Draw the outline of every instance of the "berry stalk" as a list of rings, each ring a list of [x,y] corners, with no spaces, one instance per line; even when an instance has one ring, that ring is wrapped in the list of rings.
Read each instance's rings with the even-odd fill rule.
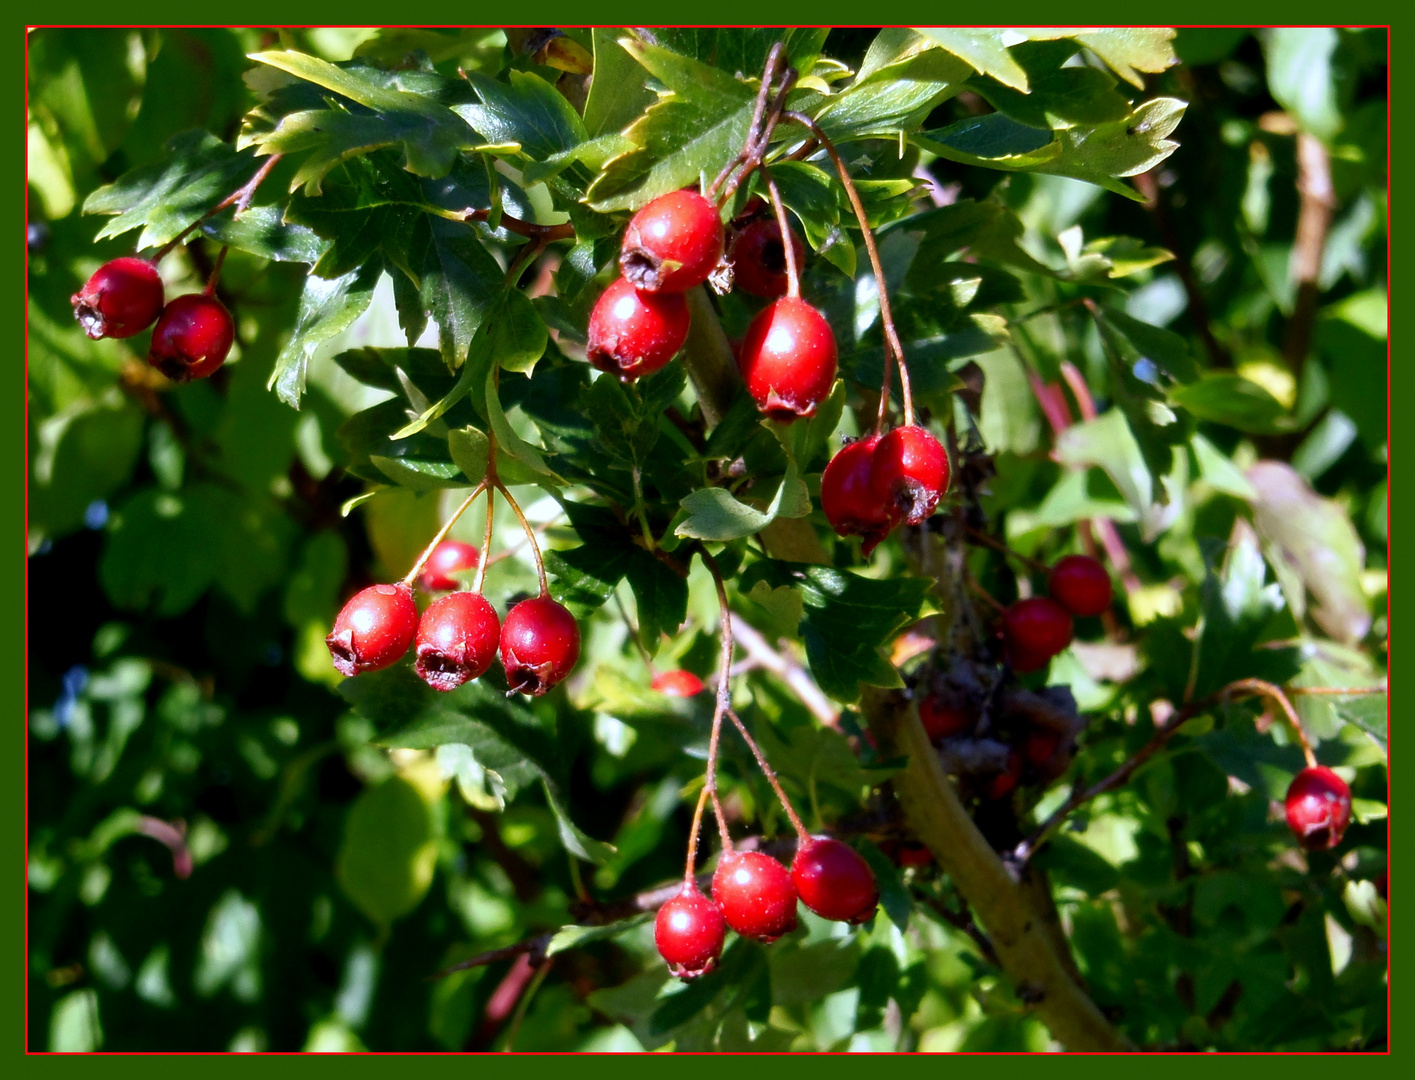
[[[800,841],[804,843],[810,839],[810,835],[781,786],[777,777],[764,755],[735,710],[728,708],[727,714],[747,744],[765,777],[775,793]]]
[[[535,532],[529,523],[520,507],[505,485],[497,477],[492,477],[491,484],[505,499],[517,518],[528,540],[535,564],[540,586],[540,597],[545,598],[550,596],[543,560]]]
[[[410,587],[422,571],[436,548],[446,537],[452,527],[473,502],[487,487],[487,481],[483,478],[443,525],[402,580],[402,584]],[[476,591],[480,591],[481,574],[485,564],[487,550],[490,542],[489,527],[487,541],[481,552]],[[488,515],[490,516],[490,495],[488,495]]]
[[[799,270],[794,246],[791,241],[791,232],[786,215],[785,206],[781,198],[776,182],[765,165],[760,165],[759,168],[768,191],[774,215],[783,240],[783,249],[786,266],[788,286],[786,295],[790,298],[799,299],[800,293]]]

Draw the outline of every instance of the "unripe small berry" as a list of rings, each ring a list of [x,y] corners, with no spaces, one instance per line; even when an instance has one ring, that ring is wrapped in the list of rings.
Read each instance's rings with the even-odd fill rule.
[[[680,190],[663,195],[647,204],[635,214],[625,232],[620,259],[621,272],[635,287],[648,292],[681,293],[707,280],[723,254],[724,232],[717,209],[696,191]]]
[[[427,560],[419,577],[419,585],[428,592],[455,590],[461,583],[455,575],[475,569],[479,561],[479,550],[472,544],[453,539],[444,539],[435,548]]]
[[[1058,561],[1049,575],[1049,595],[1073,614],[1079,616],[1092,616],[1100,614],[1109,608],[1112,596],[1112,585],[1108,574],[1103,566],[1094,559],[1081,555],[1070,555]]]
[[[1072,618],[1069,612],[1055,601],[1045,597],[1034,597],[1013,603],[1002,616],[1009,661],[1014,669],[1025,672],[1039,669],[1053,656],[1061,652],[1070,644],[1073,630]]]
[[[841,536],[859,535],[864,538],[863,550],[867,556],[888,534],[896,522],[885,503],[875,495],[869,483],[873,452],[881,437],[870,435],[849,443],[833,456],[823,472],[821,484],[821,507],[833,529]]]
[[[75,316],[89,338],[125,338],[135,335],[153,323],[163,309],[163,284],[154,263],[135,257],[121,257],[104,264],[88,280],[80,291],[71,297]]]
[[[865,860],[852,848],[837,839],[815,837],[805,842],[799,847],[791,868],[791,876],[801,900],[815,913],[826,919],[856,923],[865,922],[872,916],[878,904],[879,894],[873,874]]]
[[[755,296],[769,299],[784,296],[789,288],[785,247],[782,241],[780,228],[775,219],[767,217],[750,222],[735,235],[731,245],[729,256],[733,266],[733,285]],[[803,241],[792,228],[789,233],[798,272],[804,267],[806,251]]]
[[[670,696],[681,697],[690,697],[702,692],[704,688],[702,680],[693,673],[679,669],[660,673],[652,679],[651,686],[653,690]]]
[[[203,294],[187,294],[175,298],[164,308],[153,332],[148,361],[172,381],[181,382],[210,376],[223,364],[234,340],[234,326],[231,315],[219,300]]]
[[[1339,843],[1351,820],[1352,812],[1351,794],[1348,786],[1334,771],[1324,766],[1306,767],[1296,775],[1286,794],[1285,809],[1287,823],[1302,847],[1312,851],[1332,849]]]
[[[813,416],[818,406],[832,391],[837,373],[837,349],[833,331],[820,312],[800,298],[785,297],[764,308],[750,323],[738,356],[739,368],[749,392],[762,412],[770,418],[785,422]]]
[[[725,938],[726,925],[722,913],[714,903],[702,894],[695,884],[685,883],[683,890],[659,909],[655,924],[655,944],[674,976],[684,979],[696,978],[710,971],[720,958]]]
[[[949,737],[962,733],[971,727],[974,721],[965,710],[959,709],[946,702],[937,694],[930,694],[921,701],[919,707],[920,719],[931,741]]]
[[[765,942],[774,941],[797,926],[797,892],[789,872],[782,864],[761,852],[741,852],[724,856],[712,878],[712,897],[721,910],[728,926],[742,936]]]
[[[627,279],[619,278],[608,287],[593,308],[589,322],[587,357],[593,365],[628,382],[661,369],[682,349],[689,331],[690,317],[685,300],[680,294],[640,292]]]
[[[873,493],[890,511],[892,515],[909,525],[917,525],[931,515],[949,485],[950,469],[947,454],[942,445],[925,429],[916,424],[896,428],[885,434],[876,447],[871,462],[870,486]]]
[[[496,657],[501,622],[492,606],[480,593],[455,592],[434,601],[421,616],[416,633],[416,673],[433,689],[446,692],[482,676]]]
[[[502,627],[500,641],[501,657],[509,687],[513,691],[535,696],[543,695],[567,676],[579,658],[580,636],[577,622],[567,609],[549,597],[538,597],[523,601],[510,610]]]
[[[404,656],[414,640],[418,622],[418,611],[409,586],[400,583],[373,585],[359,592],[341,610],[326,641],[335,667],[341,674],[349,677],[390,666]]]

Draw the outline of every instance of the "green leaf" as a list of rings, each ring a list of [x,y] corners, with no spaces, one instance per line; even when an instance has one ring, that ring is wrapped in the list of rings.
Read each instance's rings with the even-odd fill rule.
[[[1255,498],[1256,490],[1240,469],[1212,443],[1202,435],[1195,433],[1191,440],[1201,479],[1208,483],[1218,490],[1245,500]]]
[[[363,792],[350,810],[335,866],[336,877],[345,893],[371,921],[383,928],[415,909],[431,885],[437,854],[436,830],[432,809],[418,788],[402,777],[394,776]]]
[[[645,73],[634,58],[618,41],[619,31],[613,28],[597,27],[592,30],[594,53],[594,74],[584,108],[583,122],[589,137],[621,132],[655,101],[655,95],[646,85]]]
[[[912,141],[923,148],[949,160],[964,164],[1010,170],[1031,170],[1060,156],[1063,148],[1050,128],[1039,128],[1027,125],[999,112],[962,120],[942,129],[914,135]]]
[[[592,839],[574,824],[553,784],[547,776],[542,782],[544,794],[557,822],[558,834],[563,847],[573,856],[595,863],[607,863],[617,851],[612,845]]]
[[[880,892],[880,902],[890,920],[901,933],[907,933],[913,906],[912,898],[900,878],[899,867],[882,852],[874,843],[866,838],[856,842],[857,849],[869,864]]]
[[[529,372],[544,353],[548,340],[548,330],[536,308],[523,291],[514,288],[506,291],[489,324],[490,337],[489,343],[494,363],[507,371]]]
[[[216,217],[201,226],[201,232],[216,243],[230,246],[270,260],[316,264],[328,249],[329,244],[307,227],[286,222],[279,208],[272,206],[254,206],[237,218]]]
[[[641,552],[640,557],[633,559],[628,566],[627,575],[635,600],[641,641],[652,656],[657,653],[664,635],[674,636],[686,620],[689,595],[687,581],[660,560]]]
[[[1119,76],[1140,89],[1144,89],[1143,73],[1160,73],[1176,62],[1172,41],[1176,35],[1175,30],[1165,27],[1114,27],[1110,28],[1082,29],[1024,28],[1018,31],[1034,41],[1070,38],[1089,48]]]
[[[420,460],[408,457],[390,457],[371,454],[371,460],[376,467],[398,486],[407,488],[415,492],[425,492],[466,486],[466,480],[458,466],[451,461],[433,460]]]
[[[587,618],[608,600],[635,560],[636,549],[625,543],[612,544],[596,539],[577,548],[546,553],[544,557],[554,599],[569,609],[577,619]]]
[[[522,152],[535,161],[543,161],[555,154],[572,148],[587,139],[585,126],[565,96],[537,74],[513,70],[508,72],[509,84],[499,82],[477,71],[468,71],[465,75],[481,100],[480,104],[455,105],[452,110],[459,115],[489,143],[519,145]]]
[[[971,72],[970,65],[940,49],[931,49],[876,71],[863,83],[859,78],[843,92],[830,98],[814,118],[827,135],[837,141],[866,138],[871,136],[888,137],[913,131],[935,107],[961,90]]]
[[[1311,27],[1275,27],[1259,33],[1265,58],[1268,87],[1273,97],[1297,122],[1301,129],[1325,141],[1333,139],[1343,127],[1343,116],[1334,61],[1339,43],[1338,31],[1332,27],[1315,26]]]
[[[448,436],[448,446],[452,459],[465,477],[474,483],[478,482],[485,476],[489,457],[490,446],[487,435],[475,427],[469,426],[451,430]]]
[[[312,274],[306,277],[294,330],[276,360],[268,384],[286,404],[298,410],[304,389],[307,365],[319,345],[345,330],[367,309],[383,267],[376,260],[331,281]]]
[[[526,467],[540,478],[539,482],[559,484],[564,482],[547,464],[541,452],[520,438],[511,426],[502,410],[494,371],[487,375],[486,392],[486,407],[491,426],[497,442],[498,450]]]
[[[1150,170],[1170,156],[1179,145],[1168,137],[1177,127],[1187,107],[1186,103],[1177,99],[1161,97],[1145,101],[1126,119],[1089,126],[1070,127],[1056,132],[1061,144],[1061,156],[1038,167],[1037,171],[1070,177],[1092,183],[1137,201],[1143,201],[1143,196],[1131,186],[1120,183],[1118,178],[1133,176]]]
[[[510,343],[518,340],[516,335],[524,333],[528,322],[527,307],[537,324],[539,321],[527,299],[518,291],[503,288],[503,273],[472,230],[465,225],[428,215],[416,228],[408,250],[409,265],[417,268],[419,307],[438,325],[440,350],[449,370],[468,365],[472,339],[484,325],[489,333],[484,347],[490,351],[490,363],[496,363],[495,349],[508,347],[495,325],[485,326],[508,307],[512,314]],[[521,338],[521,349],[509,348],[508,357],[519,363],[535,341]],[[540,325],[540,345],[543,352],[545,329]],[[520,302],[508,299],[514,294]]]
[[[919,32],[944,49],[968,63],[973,69],[1023,93],[1029,90],[1027,74],[1013,57],[1002,40],[1006,31],[1000,29],[980,28],[928,27],[919,28]]]
[[[754,534],[769,524],[774,515],[758,510],[739,501],[724,488],[706,487],[695,491],[683,499],[681,505],[688,516],[675,528],[675,535],[711,541],[729,541]]]
[[[1198,381],[1176,389],[1169,394],[1170,403],[1186,409],[1200,419],[1228,425],[1246,432],[1269,433],[1279,430],[1284,426],[1280,422],[1286,411],[1280,402],[1261,386],[1239,375],[1229,372],[1217,372],[1206,375]]]
[[[1057,457],[1062,463],[1078,467],[1098,466],[1109,476],[1139,520],[1147,523],[1146,536],[1154,524],[1153,478],[1123,412],[1112,408],[1098,418],[1068,427],[1056,440]]]
[[[576,948],[595,941],[608,940],[618,937],[655,919],[655,912],[647,911],[613,923],[597,926],[565,925],[555,933],[546,947],[547,957]]]

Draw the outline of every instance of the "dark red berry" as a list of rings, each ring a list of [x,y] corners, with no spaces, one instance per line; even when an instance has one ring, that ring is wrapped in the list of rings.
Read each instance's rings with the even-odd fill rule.
[[[1110,607],[1112,595],[1112,585],[1105,568],[1094,559],[1079,554],[1063,557],[1053,568],[1049,577],[1049,595],[1076,616],[1092,616],[1100,614]]]
[[[942,445],[925,429],[915,424],[892,429],[879,441],[872,458],[870,484],[872,492],[899,519],[910,525],[916,525],[932,514],[949,483],[950,469],[947,455]]]
[[[1019,601],[1008,607],[1003,617],[1004,629],[1009,661],[1014,669],[1021,671],[1038,670],[1053,656],[1061,652],[1070,644],[1073,628],[1072,617],[1066,609],[1053,600],[1043,597],[1035,597]]]
[[[421,616],[416,633],[416,673],[434,689],[446,692],[481,676],[490,666],[496,656],[501,622],[492,606],[480,593],[454,592],[433,602]]]
[[[335,667],[341,674],[351,677],[369,671],[385,668],[398,661],[408,650],[414,639],[418,623],[418,612],[410,587],[400,583],[375,585],[358,592],[341,610],[326,641]]]
[[[88,336],[94,339],[131,337],[153,323],[163,309],[163,285],[155,265],[147,260],[134,257],[123,257],[107,262],[91,276],[80,291],[71,297],[75,316]]]
[[[791,876],[801,900],[815,913],[826,919],[859,923],[867,921],[873,914],[880,898],[873,874],[865,860],[853,849],[838,840],[818,837],[807,841],[799,847],[791,868]]]
[[[675,976],[685,979],[695,978],[708,972],[714,967],[722,952],[726,926],[721,910],[693,884],[685,884],[681,892],[661,907],[656,917],[655,940],[658,950]]]
[[[828,463],[822,475],[821,488],[821,506],[828,520],[838,535],[861,535],[864,539],[863,552],[868,555],[888,534],[896,522],[885,504],[875,496],[869,484],[870,471],[873,452],[880,439],[878,435],[871,435],[846,444]]]
[[[479,561],[479,551],[474,545],[454,539],[444,539],[435,548],[427,560],[419,577],[419,583],[425,591],[445,591],[459,588],[460,582],[455,575],[475,569]]]
[[[738,357],[739,367],[749,392],[762,412],[771,418],[787,422],[814,415],[816,408],[830,393],[836,377],[837,353],[835,338],[827,321],[815,308],[799,298],[786,297],[769,305],[754,318],[747,331]]]
[[[1021,776],[1022,765],[1021,756],[1015,751],[1009,751],[1005,769],[991,778],[985,788],[985,792],[988,798],[996,800],[1004,798],[1016,788]]]
[[[797,892],[790,873],[781,863],[760,852],[743,852],[724,856],[712,879],[712,898],[720,908],[728,926],[742,936],[765,942],[772,942],[797,926]]]
[[[685,299],[679,294],[641,292],[625,279],[620,278],[610,285],[597,302],[590,316],[587,357],[597,368],[629,381],[658,370],[668,363],[682,347],[689,331],[690,319]]]
[[[930,865],[933,861],[933,854],[926,845],[919,843],[907,842],[900,845],[895,858],[898,865],[902,867],[918,867]]]
[[[704,685],[699,677],[688,671],[679,669],[663,672],[654,677],[651,684],[653,690],[670,696],[681,697],[691,697],[703,691]]]
[[[566,608],[548,597],[539,597],[522,601],[509,612],[501,630],[500,652],[510,690],[539,697],[562,681],[574,667],[580,652],[580,633],[575,619]]]
[[[1388,868],[1382,870],[1374,882],[1377,893],[1384,900],[1388,900]]]
[[[1313,851],[1330,849],[1338,844],[1351,821],[1352,805],[1349,787],[1335,772],[1324,766],[1307,767],[1296,775],[1286,794],[1285,809],[1287,822],[1302,848]]]
[[[717,209],[698,193],[690,190],[678,190],[654,199],[635,214],[626,230],[619,262],[624,277],[639,289],[650,292],[681,293],[705,281],[715,269],[723,254],[724,232]]]
[[[1055,731],[1043,728],[1034,728],[1028,735],[1024,746],[1024,750],[1027,761],[1036,766],[1042,766],[1051,761],[1061,742],[1061,734]]]
[[[234,326],[231,315],[219,300],[203,294],[188,294],[174,298],[164,309],[153,332],[148,361],[172,381],[180,382],[207,377],[216,371],[226,358],[234,338]]]
[[[973,720],[967,712],[947,703],[936,694],[931,694],[924,698],[919,707],[920,719],[931,741],[949,737],[963,732],[972,726]]]
[[[761,218],[749,223],[736,234],[732,242],[729,256],[733,266],[733,284],[756,297],[775,298],[786,295],[788,284],[786,254],[779,226],[774,218]],[[806,250],[800,237],[793,228],[789,233],[798,271],[804,266]]]

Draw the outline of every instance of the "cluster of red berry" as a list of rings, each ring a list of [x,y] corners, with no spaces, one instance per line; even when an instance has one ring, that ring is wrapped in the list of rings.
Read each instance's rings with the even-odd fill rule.
[[[656,946],[675,976],[688,979],[710,972],[721,955],[727,927],[746,938],[770,943],[797,926],[797,899],[822,918],[856,924],[869,920],[879,903],[879,892],[871,869],[854,849],[834,838],[810,837],[799,845],[789,871],[781,863],[760,851],[727,852],[722,857],[711,881],[711,899],[703,894],[692,880],[685,881],[681,891],[659,909],[655,929]]]
[[[228,309],[213,295],[211,285],[205,293],[181,295],[164,305],[164,287],[154,262],[131,256],[112,260],[100,267],[71,299],[76,319],[91,339],[132,337],[155,322],[147,362],[178,383],[212,375],[226,359],[234,338],[234,324]]]
[[[877,433],[848,443],[829,461],[822,476],[822,510],[838,535],[861,535],[866,556],[898,525],[918,525],[932,514],[949,485],[950,467],[946,449],[924,428],[915,424],[907,424],[882,435]]]
[[[1112,600],[1112,585],[1108,574],[1101,564],[1088,556],[1074,555],[1062,558],[1050,571],[1048,597],[1034,597],[1014,602],[1002,615],[1002,627],[1008,661],[1015,671],[1024,672],[1038,670],[1070,644],[1073,634],[1073,616],[1096,616],[1107,610]]]

